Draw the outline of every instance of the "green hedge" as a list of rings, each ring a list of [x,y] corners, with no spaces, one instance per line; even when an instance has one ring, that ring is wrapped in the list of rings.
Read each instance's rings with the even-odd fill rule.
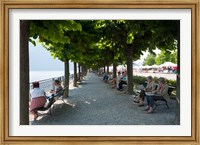
[[[144,84],[145,81],[147,81],[147,77],[139,76],[133,76],[133,80],[134,84]],[[176,80],[168,80],[166,79],[168,85],[171,86],[176,87]],[[158,83],[158,77],[154,77],[153,80],[156,82],[154,83]]]
[[[138,76],[133,76],[133,80],[134,84],[144,84],[145,82],[146,80],[147,82],[147,78],[146,77]]]

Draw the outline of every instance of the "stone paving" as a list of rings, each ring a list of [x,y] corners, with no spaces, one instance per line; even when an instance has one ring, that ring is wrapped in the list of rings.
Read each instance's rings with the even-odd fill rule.
[[[32,125],[174,125],[176,102],[177,101],[169,99],[169,109],[164,105],[160,105],[152,114],[148,114],[144,111],[144,107],[139,107],[133,103],[133,95],[125,94],[115,89],[112,89],[110,85],[102,81],[102,78],[92,73],[88,73],[84,80],[79,85],[77,88],[70,87],[69,98],[68,96],[68,101],[77,104],[74,108],[66,104],[61,101],[56,102],[52,111],[52,116],[48,115],[40,117],[35,121],[31,122]]]

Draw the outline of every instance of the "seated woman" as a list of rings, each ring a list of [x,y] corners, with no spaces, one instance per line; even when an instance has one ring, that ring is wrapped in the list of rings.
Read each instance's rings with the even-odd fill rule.
[[[123,84],[127,84],[127,77],[125,72],[122,72],[122,77],[119,82],[118,86],[118,90],[121,91],[123,91]]]
[[[50,99],[49,100],[58,93],[63,90],[63,88],[60,84],[60,81],[59,80],[55,80],[54,83],[54,90],[50,90],[51,96],[46,96],[46,99]]]
[[[35,113],[37,112],[34,112],[34,109],[42,107],[44,107],[44,106],[46,102],[45,94],[44,90],[40,89],[39,86],[39,82],[35,82],[32,84],[33,88],[30,92],[31,100],[29,103],[29,109],[30,113],[34,115],[34,120],[39,116]]]
[[[55,95],[56,94],[61,91],[63,90],[63,88],[60,84],[60,81],[59,80],[55,80],[54,83],[54,90],[51,90],[50,92]]]
[[[153,80],[152,76],[148,76],[147,79],[147,84],[146,88],[142,89],[141,90],[139,97],[139,98],[140,99],[136,100],[133,101],[140,104],[137,106],[141,106],[139,107],[144,106],[144,102],[145,96],[146,95],[145,92],[151,92],[155,90],[156,89],[156,85]]]
[[[112,84],[112,88],[118,87],[119,81],[121,80],[122,76],[120,72],[118,72],[118,75],[108,82]]]
[[[159,100],[165,100],[169,99],[168,89],[168,85],[167,85],[165,80],[162,76],[158,81],[159,85],[157,89],[158,90],[152,91],[152,94],[146,95],[147,99],[147,105],[145,109],[147,112],[148,113],[152,113],[153,111],[154,101]]]
[[[120,71],[119,70],[116,80],[116,86],[118,87],[120,81],[123,76],[122,75]]]

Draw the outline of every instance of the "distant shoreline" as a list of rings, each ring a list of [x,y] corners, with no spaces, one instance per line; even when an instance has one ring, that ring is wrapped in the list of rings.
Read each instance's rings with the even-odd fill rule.
[[[29,82],[38,81],[47,79],[59,77],[64,76],[64,71],[30,71],[29,73],[30,77]],[[70,74],[72,74],[75,72],[71,70],[70,69]]]

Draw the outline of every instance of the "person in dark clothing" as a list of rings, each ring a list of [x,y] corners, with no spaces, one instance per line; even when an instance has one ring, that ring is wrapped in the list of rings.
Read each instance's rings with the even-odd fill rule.
[[[121,91],[123,91],[123,84],[127,84],[127,76],[125,72],[122,72],[122,77],[119,82],[118,86],[118,90]]]

